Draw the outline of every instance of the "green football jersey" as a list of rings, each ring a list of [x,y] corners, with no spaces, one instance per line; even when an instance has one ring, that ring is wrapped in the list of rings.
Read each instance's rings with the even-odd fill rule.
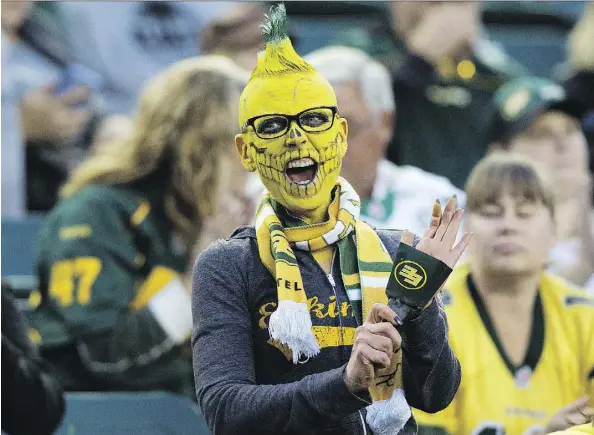
[[[31,336],[38,341],[43,353],[54,365],[67,389],[163,389],[181,391],[191,387],[191,369],[189,358],[180,356],[184,353],[168,336],[148,308],[148,301],[171,280],[179,277],[188,268],[188,258],[182,244],[176,242],[172,226],[166,218],[161,201],[127,187],[89,186],[59,204],[50,214],[40,235],[37,253],[37,270],[41,303],[28,314],[32,330]]]

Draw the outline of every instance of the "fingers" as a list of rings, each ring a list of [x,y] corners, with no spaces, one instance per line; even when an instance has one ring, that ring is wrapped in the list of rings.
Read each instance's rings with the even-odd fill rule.
[[[383,351],[390,355],[400,349],[401,345],[402,339],[396,328],[399,323],[398,318],[395,312],[387,306],[383,304],[374,304],[369,314],[365,323],[357,329],[357,336],[356,340],[361,340],[366,343],[374,349]]]
[[[55,92],[57,87],[57,83],[55,80],[44,86],[40,87],[38,91],[45,94],[53,95]]]
[[[386,323],[382,324],[371,325],[359,327],[361,328],[357,335],[356,339],[360,344],[365,343],[375,350],[385,352],[390,357],[399,347],[395,349],[394,343],[392,339],[384,334],[389,334],[388,327],[394,329],[391,325]],[[399,346],[398,339],[399,338],[395,337],[396,345]],[[371,331],[380,331],[382,334],[378,334]],[[374,325],[374,329],[370,327]]]
[[[466,232],[463,236],[459,242],[451,249],[450,254],[444,263],[445,263],[451,268],[453,268],[464,252],[473,237],[473,233]]]
[[[430,224],[428,228],[424,233],[423,238],[433,238],[440,224],[442,217],[441,203],[438,198],[434,204],[432,210],[432,214]]]
[[[74,123],[79,125],[82,126],[88,122],[92,115],[92,111],[90,109],[84,108],[78,108],[72,110],[71,115],[72,118]]]
[[[589,401],[589,396],[585,396],[561,409],[561,412],[563,416],[563,420],[567,425],[572,426],[583,424],[589,421],[594,413],[594,409],[588,407]]]
[[[80,109],[68,110],[57,114],[54,121],[59,130],[64,140],[68,140],[79,134],[91,117],[91,111],[87,109],[81,108]]]
[[[394,326],[386,322],[382,323],[369,325],[368,330],[372,334],[386,338],[390,340],[391,344],[391,351],[395,353],[400,349],[401,345],[402,339],[400,335]]]
[[[579,412],[584,418],[586,423],[587,422],[592,421],[594,418],[594,408],[592,407],[587,407],[587,408],[579,410]]]
[[[395,315],[394,311],[382,304],[375,304],[372,308],[367,321],[356,330],[355,338],[351,355],[345,373],[345,382],[350,391],[358,391],[369,388],[372,384],[374,379],[374,373],[377,368],[386,369],[391,366],[393,356],[401,347],[402,340],[393,323]]]
[[[464,213],[464,209],[455,209],[454,213],[450,223],[443,237],[443,241],[446,246],[451,249],[455,242],[457,237],[462,220]]]
[[[399,326],[399,322],[397,319],[397,314],[390,308],[386,304],[375,303],[372,307],[367,317],[366,322],[372,324],[381,323],[382,321],[386,321],[390,323],[394,326]]]
[[[464,235],[460,241],[454,246],[464,214],[464,209],[456,209],[457,199],[455,195],[447,200],[442,217],[437,216],[442,208],[437,200],[434,205],[432,215],[431,225],[422,238],[416,247],[416,249],[432,256],[453,268],[461,256],[471,240],[472,234],[468,233]]]
[[[400,242],[412,247],[414,242],[414,234],[411,232],[407,230],[404,230],[402,233]]]
[[[580,409],[564,414],[564,421],[569,427],[581,425],[591,421],[592,415],[594,415],[594,410],[591,408],[587,408],[585,409]]]
[[[387,353],[383,352],[384,351],[379,351],[370,347],[365,347],[361,349],[359,354],[362,359],[371,363],[375,366],[379,366],[381,368],[386,368],[390,367],[390,362],[391,360]]]
[[[454,215],[456,208],[456,196],[452,196],[454,197],[449,198],[446,204],[440,224],[435,234],[434,238],[438,240],[442,240],[444,235],[446,232]]]
[[[581,398],[561,409],[564,411],[570,412],[579,410],[586,407],[588,405],[590,398],[589,396],[585,396]]]
[[[354,347],[357,359],[364,362],[369,362],[384,367],[389,367],[392,353],[392,342],[386,337],[371,334],[361,326],[362,329],[358,331],[355,340]]]
[[[68,90],[63,94],[59,96],[60,101],[64,104],[70,106],[85,102],[90,98],[91,92],[89,88],[82,86],[77,86]]]

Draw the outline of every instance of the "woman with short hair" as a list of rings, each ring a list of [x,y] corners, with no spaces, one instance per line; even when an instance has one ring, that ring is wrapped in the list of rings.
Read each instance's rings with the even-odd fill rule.
[[[507,153],[494,153],[481,161],[474,169],[467,183],[466,230],[473,233],[473,241],[469,246],[468,263],[456,268],[445,285],[444,302],[448,320],[450,341],[462,367],[461,385],[451,405],[444,411],[434,415],[415,413],[424,429],[418,433],[437,433],[431,429],[445,431],[452,435],[520,434],[531,435],[550,433],[585,421],[583,415],[592,412],[590,397],[594,396],[594,299],[560,278],[545,272],[548,251],[555,241],[555,206],[551,184],[530,161]]]

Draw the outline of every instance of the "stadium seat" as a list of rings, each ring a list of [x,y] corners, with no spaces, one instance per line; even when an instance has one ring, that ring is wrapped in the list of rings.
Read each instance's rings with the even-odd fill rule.
[[[35,269],[35,252],[38,235],[43,223],[43,216],[33,215],[20,219],[2,217],[1,224],[1,266],[2,280],[6,282],[13,290],[17,298],[26,298],[31,290],[37,288],[37,283]]]
[[[56,435],[205,435],[210,434],[196,404],[187,398],[167,393],[154,392],[156,393],[66,393],[66,413],[62,424],[56,433]]]

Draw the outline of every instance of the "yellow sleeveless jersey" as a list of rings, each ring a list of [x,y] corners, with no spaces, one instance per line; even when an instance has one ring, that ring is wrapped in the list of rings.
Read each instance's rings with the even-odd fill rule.
[[[462,381],[458,392],[451,405],[443,411],[432,415],[415,410],[414,414],[420,427],[419,434],[484,435],[528,435],[545,425],[556,411],[586,395],[590,395],[594,403],[594,298],[571,286],[561,279],[548,274],[543,274],[535,303],[531,337],[524,363],[516,367],[511,363],[497,337],[488,314],[475,287],[467,265],[462,265],[451,274],[444,291],[444,302],[449,324],[449,341],[462,366]]]

